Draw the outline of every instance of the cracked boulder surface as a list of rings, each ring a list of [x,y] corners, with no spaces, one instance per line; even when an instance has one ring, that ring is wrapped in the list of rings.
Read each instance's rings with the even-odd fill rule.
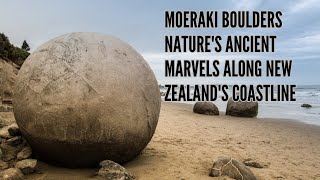
[[[16,120],[22,134],[27,140],[36,156],[40,159],[60,166],[71,167],[88,167],[97,165],[101,160],[108,159],[122,164],[132,159],[141,152],[151,139],[155,131],[159,116],[161,99],[158,84],[152,70],[140,54],[127,44],[114,37],[96,33],[71,33],[56,38],[42,45],[27,58],[18,75],[13,100]]]
[[[213,166],[210,171],[209,176],[216,177],[223,176],[227,176],[234,179],[239,180],[255,180],[257,179],[250,169],[247,167],[246,166],[246,165],[239,161],[226,156],[221,156],[214,162]]]

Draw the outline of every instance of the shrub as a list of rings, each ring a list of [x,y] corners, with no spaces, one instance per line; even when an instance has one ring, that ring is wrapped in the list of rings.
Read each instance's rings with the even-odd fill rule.
[[[26,49],[23,49],[16,47],[10,43],[9,39],[4,33],[0,33],[0,58],[7,60],[9,60],[15,63],[20,66],[22,65],[24,61],[29,55],[30,53],[26,51],[29,50],[30,50],[29,45],[24,40],[24,48]]]

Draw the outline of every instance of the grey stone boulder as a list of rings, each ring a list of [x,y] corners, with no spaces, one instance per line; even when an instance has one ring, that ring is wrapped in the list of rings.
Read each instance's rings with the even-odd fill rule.
[[[211,102],[196,102],[193,108],[193,112],[195,113],[209,115],[219,115],[219,111],[216,105]]]
[[[15,166],[16,168],[20,169],[23,174],[28,175],[26,174],[31,174],[35,172],[37,167],[37,160],[35,159],[23,159],[25,160],[18,161]]]
[[[32,149],[28,146],[24,147],[17,155],[17,160],[21,160],[30,158],[32,154]]]
[[[7,162],[8,161],[10,161],[16,158],[18,153],[25,147],[26,143],[24,140],[22,143],[15,145],[11,145],[12,142],[7,142],[9,141],[4,139],[0,145],[0,147],[2,151],[3,154],[2,159],[3,160]]]
[[[101,167],[94,178],[96,179],[111,180],[130,180],[135,179],[133,175],[132,175],[123,167],[117,163],[114,162],[109,160],[105,160],[101,162],[100,162],[99,166]]]
[[[23,174],[19,169],[15,168],[10,168],[1,172],[0,173],[0,179],[3,180],[22,180],[24,179],[24,175]]]
[[[302,104],[301,107],[307,108],[311,108],[313,106],[309,104]]]
[[[230,98],[227,104],[226,115],[241,117],[254,117],[258,115],[258,102],[236,102],[231,99],[233,98]]]
[[[230,158],[232,157],[227,157],[221,156],[214,162],[213,166],[210,171],[209,176],[216,177],[223,176],[227,176],[234,179],[239,180],[255,180],[257,179],[250,169],[244,164],[241,162],[237,160]]]

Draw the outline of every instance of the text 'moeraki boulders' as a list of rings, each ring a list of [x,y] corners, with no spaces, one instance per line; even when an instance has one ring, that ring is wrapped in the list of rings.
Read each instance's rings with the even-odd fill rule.
[[[157,81],[152,71],[141,55],[130,46],[115,37],[94,33],[71,33],[56,38],[44,44],[31,54],[22,66],[17,79],[13,101],[14,105],[14,112],[18,126],[30,145],[34,154],[43,160],[63,166],[76,167],[94,166],[103,160],[108,159],[119,163],[123,163],[130,160],[140,153],[151,139],[155,131],[159,116],[161,99]]]

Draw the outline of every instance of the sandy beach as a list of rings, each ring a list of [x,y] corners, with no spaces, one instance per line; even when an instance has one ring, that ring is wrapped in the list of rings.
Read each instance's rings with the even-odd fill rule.
[[[220,116],[211,116],[196,114],[192,112],[192,105],[176,103],[169,103],[163,102],[162,104],[159,122],[156,132],[152,140],[139,157],[123,165],[127,170],[135,175],[136,179],[229,179],[226,177],[214,178],[208,176],[209,170],[216,159],[222,155],[227,155],[242,161],[247,158],[252,158],[267,167],[263,168],[250,168],[259,179],[320,179],[320,126],[304,124],[299,122],[274,119],[243,118],[226,116],[222,112]],[[40,162],[39,170],[41,173],[25,176],[29,179],[88,179],[94,176],[96,169],[68,169],[55,167],[42,162]]]

